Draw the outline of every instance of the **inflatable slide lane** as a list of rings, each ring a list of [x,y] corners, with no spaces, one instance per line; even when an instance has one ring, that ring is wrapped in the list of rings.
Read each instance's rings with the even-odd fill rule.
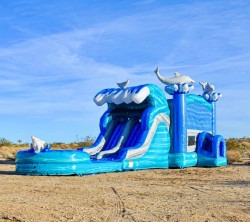
[[[33,141],[30,150],[22,151],[18,152],[16,159],[16,172],[20,174],[41,175],[70,175],[75,174],[79,175],[131,170],[154,168],[168,168],[169,164],[170,136],[169,132],[170,120],[170,110],[166,99],[161,89],[155,85],[151,84],[147,84],[134,87],[125,87],[105,89],[99,92],[94,98],[94,102],[99,106],[107,104],[108,109],[102,116],[100,120],[100,133],[95,142],[92,146],[81,148],[77,150],[50,150],[48,146],[41,148],[38,152]]]

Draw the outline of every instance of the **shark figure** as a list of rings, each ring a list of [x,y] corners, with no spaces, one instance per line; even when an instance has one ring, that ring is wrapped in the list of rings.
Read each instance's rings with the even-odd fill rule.
[[[40,139],[33,136],[30,138],[32,139],[32,143],[31,147],[33,148],[36,153],[38,153],[44,149],[45,147],[46,142],[41,140]]]
[[[177,84],[181,84],[188,83],[186,84],[194,83],[196,82],[189,77],[190,76],[181,75],[181,74],[176,72],[174,73],[174,77],[170,78],[167,78],[160,75],[160,74],[158,66],[155,71],[156,74],[158,78],[162,83],[168,85]]]
[[[119,83],[117,83],[118,87],[121,87],[119,88],[123,89],[127,87],[129,83],[129,78],[127,81]]]

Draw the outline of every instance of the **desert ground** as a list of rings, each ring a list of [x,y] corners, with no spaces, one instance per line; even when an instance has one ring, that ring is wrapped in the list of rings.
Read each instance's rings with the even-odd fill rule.
[[[36,222],[41,221],[121,221],[168,221],[211,222],[228,221],[232,222],[241,221],[250,221],[250,181],[249,160],[223,167],[215,168],[160,169],[91,175],[79,177],[80,176],[24,176],[15,174],[15,161],[3,159],[0,162],[0,221],[32,221]]]

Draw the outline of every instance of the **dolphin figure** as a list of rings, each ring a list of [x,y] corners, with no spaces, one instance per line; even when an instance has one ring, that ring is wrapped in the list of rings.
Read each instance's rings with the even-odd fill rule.
[[[215,89],[214,85],[211,84],[207,82],[200,82],[198,83],[202,86],[203,92],[203,94],[208,94],[208,95],[212,94],[215,90]]]
[[[222,97],[222,94],[221,93],[217,93],[216,94],[214,85],[211,84],[207,82],[199,82],[202,87],[203,91],[203,94],[202,95],[204,99],[210,102],[215,102]]]
[[[158,66],[155,71],[156,74],[158,78],[162,83],[167,85],[176,84],[182,84],[186,83],[188,84],[196,82],[189,77],[190,76],[181,75],[181,74],[176,72],[174,73],[174,77],[170,78],[167,78],[160,75],[160,74]]]
[[[45,147],[46,142],[41,140],[40,139],[33,136],[31,137],[32,141],[32,145],[31,145],[35,152],[38,153],[44,149]]]
[[[129,83],[129,78],[127,81],[119,83],[117,83],[118,87],[121,87],[119,88],[123,89],[127,87]]]

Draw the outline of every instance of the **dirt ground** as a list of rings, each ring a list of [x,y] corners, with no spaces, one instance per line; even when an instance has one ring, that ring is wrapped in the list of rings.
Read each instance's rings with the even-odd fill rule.
[[[250,165],[245,163],[231,165],[226,167],[214,168],[161,169],[128,172],[103,174],[87,176],[27,176],[15,175],[15,166],[14,161],[0,160],[0,221],[32,221],[36,222],[41,221],[121,221],[166,221],[211,222],[228,221],[232,222],[241,221],[250,221]]]

